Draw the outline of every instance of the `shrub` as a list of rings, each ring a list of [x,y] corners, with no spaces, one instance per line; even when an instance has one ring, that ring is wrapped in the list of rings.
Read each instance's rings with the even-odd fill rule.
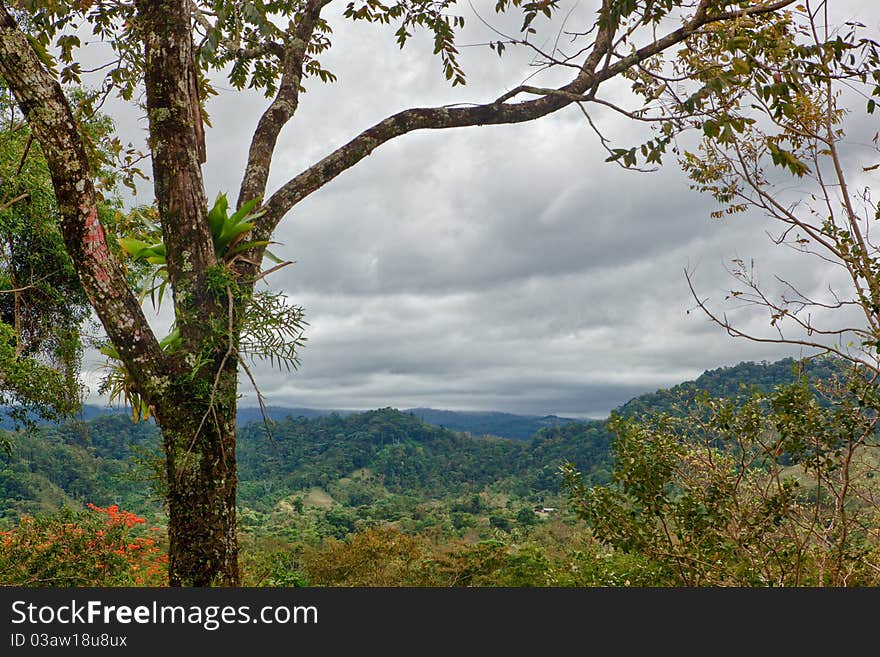
[[[144,529],[145,520],[114,505],[104,508],[89,504],[87,510],[77,511],[67,508],[55,514],[21,518],[18,526],[9,531],[0,532],[0,584],[10,586],[53,587],[119,586],[162,586],[167,580],[167,556],[164,552],[159,528]]]

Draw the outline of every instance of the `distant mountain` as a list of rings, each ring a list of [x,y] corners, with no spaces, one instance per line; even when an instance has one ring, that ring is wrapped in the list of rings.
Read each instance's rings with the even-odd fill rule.
[[[495,412],[477,413],[418,408],[402,411],[389,408],[362,412],[276,407],[268,409],[272,422],[268,433],[258,408],[239,409],[239,500],[249,508],[266,509],[293,492],[311,489],[345,491],[344,504],[379,503],[383,495],[396,495],[418,500],[455,497],[495,489],[524,501],[559,492],[559,465],[571,461],[593,484],[607,481],[612,467],[611,434],[604,420],[581,421],[553,416],[529,416]],[[162,501],[145,493],[161,453],[159,432],[152,422],[132,424],[126,410],[86,405],[80,419],[68,423],[47,425],[13,435],[13,455],[0,454],[0,520],[77,503],[121,503],[134,512],[160,511]],[[714,396],[729,397],[756,388],[767,391],[796,378],[794,359],[773,362],[747,363],[707,371],[695,380],[635,398],[616,411],[628,415],[675,411],[675,404],[704,390]],[[826,378],[840,371],[840,362],[823,359],[808,363],[807,377]]]
[[[496,487],[522,499],[560,491],[559,465],[570,460],[595,483],[606,482],[610,471],[610,437],[603,422],[572,423],[539,431],[530,441],[490,436],[478,437],[425,423],[414,415],[389,408],[345,415],[336,413],[310,419],[300,414],[273,423],[270,435],[262,422],[251,422],[238,430],[239,502],[246,507],[266,510],[292,493],[313,488],[327,490],[339,487],[341,482],[368,475],[376,486],[360,491],[356,497],[365,499],[379,490],[417,500],[454,498]],[[162,504],[145,483],[155,476],[160,443],[159,430],[151,423],[133,424],[127,416],[115,413],[14,434],[12,456],[0,453],[0,520],[74,504],[119,504],[138,513],[158,512]]]
[[[469,412],[442,410],[427,408],[414,408],[405,410],[426,423],[457,431],[467,432],[475,436],[489,435],[526,440],[542,429],[561,426],[573,423],[583,423],[579,420],[560,417],[554,415],[540,416],[519,415],[500,412]]]
[[[488,435],[523,440],[528,440],[541,429],[583,422],[576,419],[560,417],[553,415],[542,416],[522,415],[491,411],[479,412],[442,410],[430,408],[411,408],[400,411],[412,415],[426,423],[456,431],[469,433],[474,436],[484,436]],[[344,417],[365,411],[317,409],[310,408],[269,406],[266,414],[272,422],[280,422],[290,418],[315,419],[335,414]],[[239,407],[237,414],[238,427],[242,427],[252,422],[262,423],[264,419],[262,411],[255,407]]]
[[[840,359],[825,357],[807,361],[802,364],[790,357],[773,362],[764,361],[760,362],[745,361],[735,365],[706,371],[695,380],[684,382],[668,389],[663,389],[634,398],[613,411],[619,415],[632,417],[667,412],[675,412],[674,405],[685,399],[691,399],[699,392],[705,392],[715,398],[730,398],[756,391],[767,393],[777,386],[793,383],[802,372],[810,381],[827,380],[845,370],[846,366]]]
[[[73,420],[88,421],[101,416],[114,415],[130,414],[130,409],[126,407],[122,408],[118,407],[104,406],[86,404],[82,406],[79,414]],[[7,407],[0,406],[0,430],[12,430],[18,428],[18,423],[9,417],[7,411]],[[28,419],[38,425],[52,426],[66,423],[66,421],[59,422],[55,422],[44,419],[34,415],[30,415]]]
[[[267,408],[267,416],[274,422],[289,417],[305,417],[311,419],[336,413],[342,415],[348,414],[354,411],[316,409],[293,407],[279,407],[271,406]],[[74,420],[89,421],[101,416],[116,415],[130,415],[130,407],[123,407],[104,405],[85,404]],[[253,421],[263,422],[263,413],[259,407],[238,407],[237,412],[237,426],[243,426]],[[4,408],[0,405],[0,429],[8,430],[17,428],[12,420],[3,412]],[[33,416],[34,422],[39,425],[57,425],[60,423],[49,421]]]
[[[357,411],[343,410],[311,409],[313,408],[268,406],[265,415],[271,422],[279,422],[289,417],[294,418],[301,417],[311,419],[337,414],[343,416],[350,414]],[[255,422],[262,423],[264,419],[264,412],[258,407],[239,406],[237,410],[236,422],[239,427]]]
[[[770,390],[776,385],[792,382],[795,377],[794,368],[797,363],[792,357],[773,362],[759,362],[745,361],[733,366],[707,370],[695,380],[684,382],[668,389],[662,389],[632,399],[614,410],[617,414],[630,415],[669,411],[674,401],[702,390],[715,397],[728,397],[740,394],[746,389]],[[584,422],[583,420],[552,415],[540,416],[491,411],[460,411],[419,407],[401,410],[429,424],[478,436],[488,435],[526,440],[542,429]],[[343,417],[364,411],[299,407],[268,406],[267,415],[272,422],[279,422],[289,418],[315,419],[335,414]],[[840,371],[840,361],[830,358],[821,358],[807,362],[807,375],[815,379],[826,378]],[[86,404],[77,419],[87,421],[106,415],[128,414],[130,409]],[[259,407],[240,406],[237,411],[237,425],[242,427],[254,422],[262,423],[265,416]],[[0,405],[0,429],[14,429]],[[37,424],[53,424],[39,420]]]
[[[388,408],[344,416],[334,414],[313,420],[289,417],[273,427],[271,440],[262,424],[252,423],[239,432],[238,462],[243,495],[256,503],[254,483],[262,491],[268,490],[262,482],[272,482],[276,496],[316,486],[326,488],[357,471],[369,471],[388,491],[426,498],[440,498],[478,492],[495,484],[515,489],[521,494],[559,490],[558,468],[564,461],[573,461],[587,474],[603,468],[607,478],[609,438],[602,422],[573,424],[570,429],[552,427],[538,433],[529,441],[491,436],[477,437],[425,423],[413,414]]]
[[[476,412],[441,410],[429,408],[414,408],[401,411],[413,415],[426,423],[479,436],[489,435],[526,441],[540,429],[561,426],[582,421],[553,415],[543,416],[521,415],[499,412]],[[337,409],[319,409],[300,407],[268,406],[265,415],[273,424],[291,418],[315,419],[332,415],[346,416],[364,411]],[[91,405],[84,405],[77,419],[88,421],[100,416],[130,414],[129,408]],[[237,426],[241,428],[253,422],[263,423],[265,413],[258,407],[241,406],[237,410]],[[15,429],[13,423],[0,412],[0,429]],[[37,424],[57,424],[38,419]]]

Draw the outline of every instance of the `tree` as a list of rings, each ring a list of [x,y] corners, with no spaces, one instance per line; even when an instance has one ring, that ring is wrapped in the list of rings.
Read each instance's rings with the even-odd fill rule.
[[[685,417],[668,416],[616,422],[616,462],[612,485],[586,490],[573,468],[567,468],[568,485],[583,517],[589,519],[598,535],[619,549],[635,551],[663,564],[681,584],[764,584],[875,585],[877,571],[877,422],[880,409],[880,287],[880,253],[871,232],[880,211],[863,176],[877,170],[877,134],[857,150],[845,138],[844,122],[854,114],[843,102],[863,104],[868,116],[874,112],[880,91],[878,43],[859,36],[860,25],[848,24],[835,31],[829,19],[829,1],[805,1],[801,19],[756,58],[756,41],[728,43],[730,69],[742,72],[745,82],[702,127],[704,137],[697,151],[683,154],[682,163],[698,190],[712,194],[722,207],[714,217],[759,210],[781,227],[773,241],[815,258],[828,272],[824,289],[812,291],[797,281],[776,277],[781,292],[775,295],[759,277],[753,263],[735,259],[732,272],[739,285],[724,300],[768,312],[771,334],[756,334],[697,294],[691,271],[686,273],[698,308],[733,337],[804,347],[835,357],[828,360],[838,371],[823,380],[780,387],[739,404],[707,399],[691,407]],[[712,66],[721,54],[706,43],[688,53],[692,65]]]
[[[875,112],[880,91],[880,43],[860,35],[861,24],[849,23],[835,28],[829,18],[828,0],[808,0],[804,6],[804,19],[788,40],[779,42],[777,54],[753,70],[756,84],[744,88],[740,101],[704,127],[706,137],[697,153],[686,153],[683,162],[697,190],[709,193],[723,206],[715,216],[758,210],[780,228],[772,241],[813,259],[824,275],[822,289],[809,289],[807,283],[776,275],[777,292],[760,279],[754,263],[735,259],[732,272],[738,284],[725,298],[745,307],[762,309],[768,314],[770,333],[757,333],[697,295],[691,275],[687,275],[697,306],[729,335],[759,342],[784,344],[832,355],[852,367],[847,376],[819,382],[813,395],[835,413],[820,420],[802,395],[790,394],[789,407],[779,418],[777,430],[782,440],[796,436],[799,445],[812,445],[814,462],[803,467],[813,470],[819,490],[832,499],[838,517],[827,525],[826,543],[839,551],[829,571],[842,578],[843,550],[853,533],[875,539],[876,523],[852,526],[846,514],[874,504],[876,492],[864,482],[876,475],[876,424],[880,406],[880,253],[872,225],[880,216],[880,208],[870,190],[880,164],[877,132],[867,123],[859,124]],[[737,138],[724,134],[734,124]]]
[[[878,533],[876,434],[878,414],[864,412],[865,382],[844,383],[831,400],[815,395],[805,379],[772,391],[721,400],[704,395],[684,399],[674,413],[633,419],[613,418],[615,464],[611,484],[586,488],[579,473],[569,464],[563,471],[578,515],[589,522],[594,536],[620,553],[643,557],[662,568],[664,578],[680,586],[875,586],[880,571]],[[868,400],[876,406],[878,391],[868,388]]]
[[[880,95],[880,44],[859,34],[860,24],[847,24],[836,30],[830,25],[827,0],[805,2],[805,18],[787,38],[778,41],[776,54],[755,67],[753,45],[742,45],[733,64],[748,68],[754,83],[742,87],[738,100],[703,125],[705,137],[696,152],[685,152],[682,163],[697,190],[711,194],[721,205],[716,217],[752,211],[761,212],[780,227],[772,241],[815,259],[816,266],[824,271],[827,284],[821,290],[810,290],[798,281],[776,276],[777,294],[761,281],[755,262],[736,258],[731,272],[738,285],[724,299],[746,308],[761,308],[769,314],[770,334],[756,334],[697,294],[691,272],[686,274],[699,309],[731,335],[753,341],[786,344],[831,354],[880,375],[880,252],[870,226],[880,215],[880,206],[871,198],[871,179],[878,169],[878,136],[870,125],[858,126],[859,119],[873,114]],[[847,122],[866,134],[847,137]],[[853,109],[864,102],[865,114]],[[698,49],[693,56],[700,61],[704,56]]]
[[[0,401],[20,421],[30,418],[34,413],[50,417],[56,414],[67,414],[77,407],[81,396],[77,368],[81,351],[80,328],[88,314],[89,305],[62,242],[48,167],[26,124],[18,118],[8,89],[0,85],[0,225],[3,237],[0,250]]]
[[[89,301],[79,281],[74,265],[64,246],[49,168],[40,146],[17,107],[9,90],[0,78],[0,235],[0,335],[0,400],[5,414],[20,424],[30,425],[36,416],[52,420],[70,416],[81,406],[83,387],[78,371],[84,343],[92,332]],[[122,202],[118,192],[120,184],[134,188],[134,177],[142,174],[136,166],[143,155],[132,149],[125,149],[114,135],[113,121],[99,111],[100,95],[73,87],[67,94],[96,185],[99,219],[110,231],[120,227]],[[126,224],[137,218],[137,213],[123,219]],[[110,244],[118,256],[122,251],[118,245]],[[133,266],[132,274],[143,267]]]
[[[169,578],[172,585],[238,584],[236,525],[235,405],[242,353],[251,338],[255,354],[293,363],[303,317],[276,295],[267,312],[255,292],[267,246],[277,225],[293,207],[388,141],[417,130],[526,122],[574,105],[587,114],[589,104],[605,106],[657,126],[657,135],[640,147],[613,149],[601,138],[610,160],[632,167],[640,155],[650,164],[657,164],[678,131],[702,120],[715,98],[720,104],[739,73],[716,67],[711,74],[692,67],[684,55],[697,42],[725,43],[741,34],[759,37],[787,27],[785,10],[795,0],[601,0],[575,27],[555,0],[501,0],[494,5],[499,14],[519,13],[522,21],[518,34],[485,44],[501,54],[514,47],[532,49],[542,67],[568,73],[567,83],[549,88],[521,85],[480,105],[407,108],[371,126],[274,190],[266,188],[278,135],[295,115],[307,79],[334,80],[317,58],[330,47],[329,0],[306,0],[276,3],[174,0],[100,3],[22,0],[0,4],[0,70],[48,161],[58,206],[62,236],[82,285],[110,341],[107,352],[119,362],[122,391],[142,409],[154,416],[162,431],[166,463],[170,553]],[[60,85],[80,80],[80,35],[88,30],[113,48],[103,90],[129,99],[141,87],[145,93],[159,241],[146,245],[127,242],[129,255],[155,263],[156,292],[171,291],[176,331],[163,342],[153,333],[123,264],[111,251],[112,235],[99,219],[97,196],[77,123]],[[231,221],[222,198],[210,209],[200,168],[204,160],[204,100],[216,92],[210,83],[210,72],[222,71],[236,89],[248,86],[264,90],[269,101],[254,130]],[[465,73],[458,62],[455,37],[464,22],[455,1],[401,0],[388,4],[357,0],[340,7],[343,18],[362,23],[397,24],[396,39],[403,48],[417,30],[428,31],[446,77],[454,87],[465,83]],[[541,22],[572,37],[571,51],[555,46],[548,51],[535,45]],[[635,106],[627,109],[602,96],[609,81],[629,79]],[[665,91],[676,93],[673,104],[658,101]]]
[[[53,587],[159,585],[164,577],[166,559],[161,549],[161,538],[156,527],[144,529],[145,519],[113,505],[104,508],[89,504],[87,510],[76,512],[66,508],[52,515],[36,517],[23,516],[16,528],[0,533],[0,575],[6,585],[38,587]]]

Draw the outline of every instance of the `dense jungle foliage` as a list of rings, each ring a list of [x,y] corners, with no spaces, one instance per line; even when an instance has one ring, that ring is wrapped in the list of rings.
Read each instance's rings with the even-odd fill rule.
[[[839,362],[821,361],[800,365],[788,359],[774,363],[747,363],[707,372],[694,381],[634,399],[615,411],[608,420],[575,421],[537,431],[529,441],[449,431],[393,409],[307,418],[290,416],[273,423],[251,422],[239,429],[240,508],[245,582],[270,586],[537,586],[806,585],[874,582],[873,432],[873,418],[861,413],[866,387],[855,388]],[[133,424],[126,414],[104,414],[85,420],[8,433],[14,448],[1,458],[0,491],[4,504],[0,575],[5,583],[161,585],[163,516],[159,434],[150,423]],[[72,562],[102,551],[116,555],[103,569],[80,569]],[[824,436],[820,445],[807,436]]]

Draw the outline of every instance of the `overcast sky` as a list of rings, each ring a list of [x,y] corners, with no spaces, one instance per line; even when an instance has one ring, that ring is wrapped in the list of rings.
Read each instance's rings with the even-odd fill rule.
[[[733,339],[695,310],[683,271],[689,268],[703,296],[719,301],[733,284],[726,269],[732,258],[754,258],[765,279],[779,272],[811,288],[823,286],[824,274],[814,261],[772,246],[764,233],[767,223],[755,214],[712,220],[713,201],[693,191],[671,157],[658,173],[627,172],[608,162],[598,140],[576,107],[528,124],[415,133],[389,143],[301,203],[283,220],[273,252],[295,263],[267,279],[305,309],[309,325],[299,371],[288,373],[257,366],[258,383],[269,404],[342,409],[427,407],[600,417],[635,395],[695,378],[703,371],[748,360],[772,360],[799,353],[788,348]],[[450,90],[425,38],[399,51],[388,30],[343,22],[332,4],[325,13],[334,29],[334,49],[322,60],[340,79],[330,86],[310,81],[295,119],[282,134],[270,179],[271,190],[375,122],[405,107],[492,100],[530,75],[526,52],[501,59],[484,47],[461,47],[468,86]],[[267,101],[259,95],[237,92],[219,81],[220,94],[207,104],[213,125],[207,134],[208,161],[204,169],[210,198],[223,190],[235,199],[251,133]],[[634,146],[643,129],[593,108],[593,119],[617,145]],[[136,111],[115,106],[110,109],[124,138],[142,144],[146,122]],[[874,0],[835,1],[842,14],[876,27],[880,20]],[[496,39],[468,12],[469,29],[460,44]],[[741,317],[744,324],[762,331],[768,322],[764,316]],[[242,380],[243,405],[257,404],[246,379]],[[97,402],[97,375],[92,374],[90,401]],[[97,367],[89,354],[86,369]]]

